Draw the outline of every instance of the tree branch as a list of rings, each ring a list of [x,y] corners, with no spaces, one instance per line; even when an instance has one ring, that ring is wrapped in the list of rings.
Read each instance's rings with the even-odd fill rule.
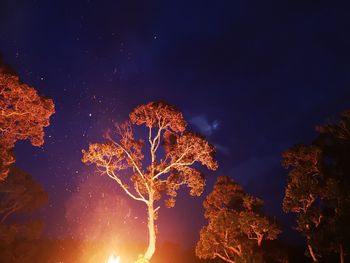
[[[2,109],[1,114],[2,116],[6,117],[10,117],[15,115],[18,116],[22,116],[30,113],[28,112],[13,112],[6,114],[4,109],[3,111]]]
[[[143,202],[147,204],[148,204],[148,202],[145,198],[137,197],[128,190],[126,185],[124,185],[120,179],[115,175],[113,171],[109,171],[107,166],[106,171],[106,172],[109,177],[117,182],[125,192],[128,195],[133,199],[136,200]]]
[[[142,199],[147,202],[146,198],[143,196],[138,187],[137,181],[135,184],[135,188],[137,192],[141,199]]]
[[[113,140],[110,136],[110,135],[107,134],[107,139],[108,139],[114,144],[123,150],[131,161],[134,167],[143,179],[145,180],[145,177],[138,166],[137,165],[130,153],[120,144]]]
[[[230,259],[225,257],[217,252],[214,252],[214,256],[216,256],[227,262],[232,263],[236,263],[236,262]]]
[[[237,248],[230,246],[227,245],[228,250],[229,249],[239,256],[243,255],[242,254],[240,246],[237,247],[239,248]]]
[[[177,165],[181,165],[182,166],[186,165],[190,165],[194,163],[197,159],[196,159],[189,163],[179,163],[185,156],[188,152],[190,147],[184,151],[184,152],[176,161],[170,164],[165,168],[161,171],[154,175],[152,179],[156,179],[157,178],[161,175],[168,172],[171,168]]]
[[[7,218],[9,216],[13,213],[17,211],[20,207],[19,207],[16,202],[13,206],[7,209],[8,211],[2,218],[0,222],[3,223]]]

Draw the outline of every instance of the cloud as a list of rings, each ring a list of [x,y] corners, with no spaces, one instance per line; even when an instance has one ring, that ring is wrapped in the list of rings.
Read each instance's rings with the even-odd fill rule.
[[[221,153],[226,155],[230,154],[231,151],[229,147],[223,146],[225,145],[215,143],[214,145],[216,150]]]
[[[213,122],[209,122],[205,116],[203,115],[199,115],[194,117],[188,121],[195,126],[197,128],[198,128],[201,133],[206,136],[211,136],[215,130],[216,130],[219,128],[220,124],[218,120],[214,120]]]

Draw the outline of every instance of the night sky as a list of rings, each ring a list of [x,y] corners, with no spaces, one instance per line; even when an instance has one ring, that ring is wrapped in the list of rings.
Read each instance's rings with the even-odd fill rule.
[[[295,242],[298,235],[292,231],[292,218],[283,214],[281,207],[287,172],[280,167],[281,153],[295,143],[309,143],[316,135],[314,127],[338,116],[340,112],[350,108],[350,2],[339,4],[328,1],[263,1],[259,0],[213,1],[108,1],[88,0],[34,1],[0,0],[0,51],[5,61],[13,67],[23,81],[35,87],[40,93],[55,100],[56,112],[45,132],[45,145],[36,149],[27,142],[21,142],[16,145],[17,166],[33,175],[45,187],[51,202],[40,214],[46,222],[45,235],[52,238],[111,238],[111,234],[119,240],[143,239],[146,233],[145,210],[124,196],[113,181],[95,174],[93,168],[81,163],[81,150],[87,147],[89,142],[101,141],[104,131],[112,127],[113,121],[124,121],[134,106],[156,100],[164,100],[178,107],[184,114],[190,129],[201,132],[217,147],[218,172],[207,172],[209,182],[201,198],[191,198],[185,190],[180,193],[176,207],[172,209],[161,208],[159,219],[159,236],[161,241],[181,242],[189,246],[197,241],[199,229],[204,224],[202,202],[206,194],[211,191],[216,175],[229,175],[243,185],[245,190],[264,199],[267,213],[277,218],[284,228],[283,239]]]

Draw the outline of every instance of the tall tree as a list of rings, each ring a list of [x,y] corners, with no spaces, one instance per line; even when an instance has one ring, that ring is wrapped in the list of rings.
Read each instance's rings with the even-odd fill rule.
[[[22,216],[20,221],[17,222],[10,216],[22,214],[22,215],[29,214],[46,204],[48,199],[47,195],[42,186],[35,181],[29,174],[14,168],[11,168],[9,177],[4,181],[0,182],[0,262],[7,262],[11,263],[18,262],[33,262],[33,258],[36,248],[33,241],[39,238],[42,228],[42,222],[39,220],[27,220]]]
[[[322,192],[322,188],[323,180],[321,172],[321,165],[320,161],[321,155],[321,151],[318,147],[314,146],[297,145],[283,153],[283,159],[282,163],[285,168],[293,167],[292,168],[289,173],[288,183],[285,190],[285,194],[283,202],[283,210],[288,213],[289,212],[297,213],[297,230],[305,235],[310,256],[314,262],[318,261],[314,246],[315,242],[315,234],[319,227],[323,216],[322,215],[318,201]]]
[[[325,186],[324,191],[327,195],[327,201],[325,205],[327,209],[325,215],[327,226],[327,234],[326,239],[332,241],[327,243],[329,250],[339,254],[340,263],[345,262],[345,256],[349,253],[350,247],[350,228],[349,224],[350,218],[350,164],[349,160],[350,152],[350,111],[346,111],[341,114],[340,120],[333,123],[326,124],[316,128],[320,134],[314,143],[318,145],[322,150],[322,159],[324,175],[328,178],[329,183]]]
[[[203,204],[205,211],[205,216],[208,220],[208,225],[203,227],[200,233],[200,239],[197,244],[196,249],[196,253],[199,258],[208,259],[219,258],[229,263],[240,262],[259,262],[262,260],[261,255],[261,247],[264,240],[275,240],[280,232],[279,227],[271,220],[262,214],[262,209],[263,201],[244,192],[239,184],[234,181],[229,177],[223,176],[219,176],[212,192],[208,195]]]
[[[54,112],[54,104],[52,100],[39,95],[35,89],[21,82],[18,77],[9,72],[6,68],[0,65],[0,156],[0,181],[6,179],[11,164],[15,163],[15,158],[13,151],[16,141],[30,139],[32,146],[41,146],[44,142],[44,127],[49,126],[49,118]]]
[[[165,191],[169,198],[165,202],[167,207],[174,207],[178,189],[183,185],[188,185],[191,196],[197,196],[202,193],[205,181],[203,175],[192,165],[199,163],[214,171],[218,166],[214,158],[214,148],[200,135],[186,131],[186,123],[181,112],[174,107],[163,102],[151,102],[137,107],[129,114],[129,121],[117,125],[114,132],[108,132],[106,136],[106,142],[90,144],[88,150],[83,150],[82,162],[96,165],[99,173],[106,175],[115,181],[129,197],[146,205],[148,214],[148,247],[144,255],[145,260],[150,260],[155,251],[156,241],[156,229],[155,224],[160,206],[156,205]],[[146,146],[142,139],[135,139],[133,129],[135,125],[147,127]],[[143,152],[149,155],[149,163],[144,157]]]
[[[350,166],[349,160],[350,152],[350,112],[348,111],[343,113],[340,121],[333,123],[317,127],[319,134],[315,140],[309,145],[296,145],[283,154],[283,164],[286,168],[291,167],[289,174],[288,184],[286,188],[283,204],[284,211],[297,213],[297,229],[306,237],[309,253],[315,263],[319,257],[327,254],[333,252],[339,253],[340,262],[344,262],[345,256],[349,249],[350,228],[348,225],[350,218],[350,178],[349,180]]]

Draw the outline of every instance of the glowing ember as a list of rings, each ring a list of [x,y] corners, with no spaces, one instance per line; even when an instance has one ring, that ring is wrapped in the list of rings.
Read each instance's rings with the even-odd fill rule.
[[[113,255],[112,254],[106,262],[107,263],[120,263],[120,257],[118,256],[116,257]]]

